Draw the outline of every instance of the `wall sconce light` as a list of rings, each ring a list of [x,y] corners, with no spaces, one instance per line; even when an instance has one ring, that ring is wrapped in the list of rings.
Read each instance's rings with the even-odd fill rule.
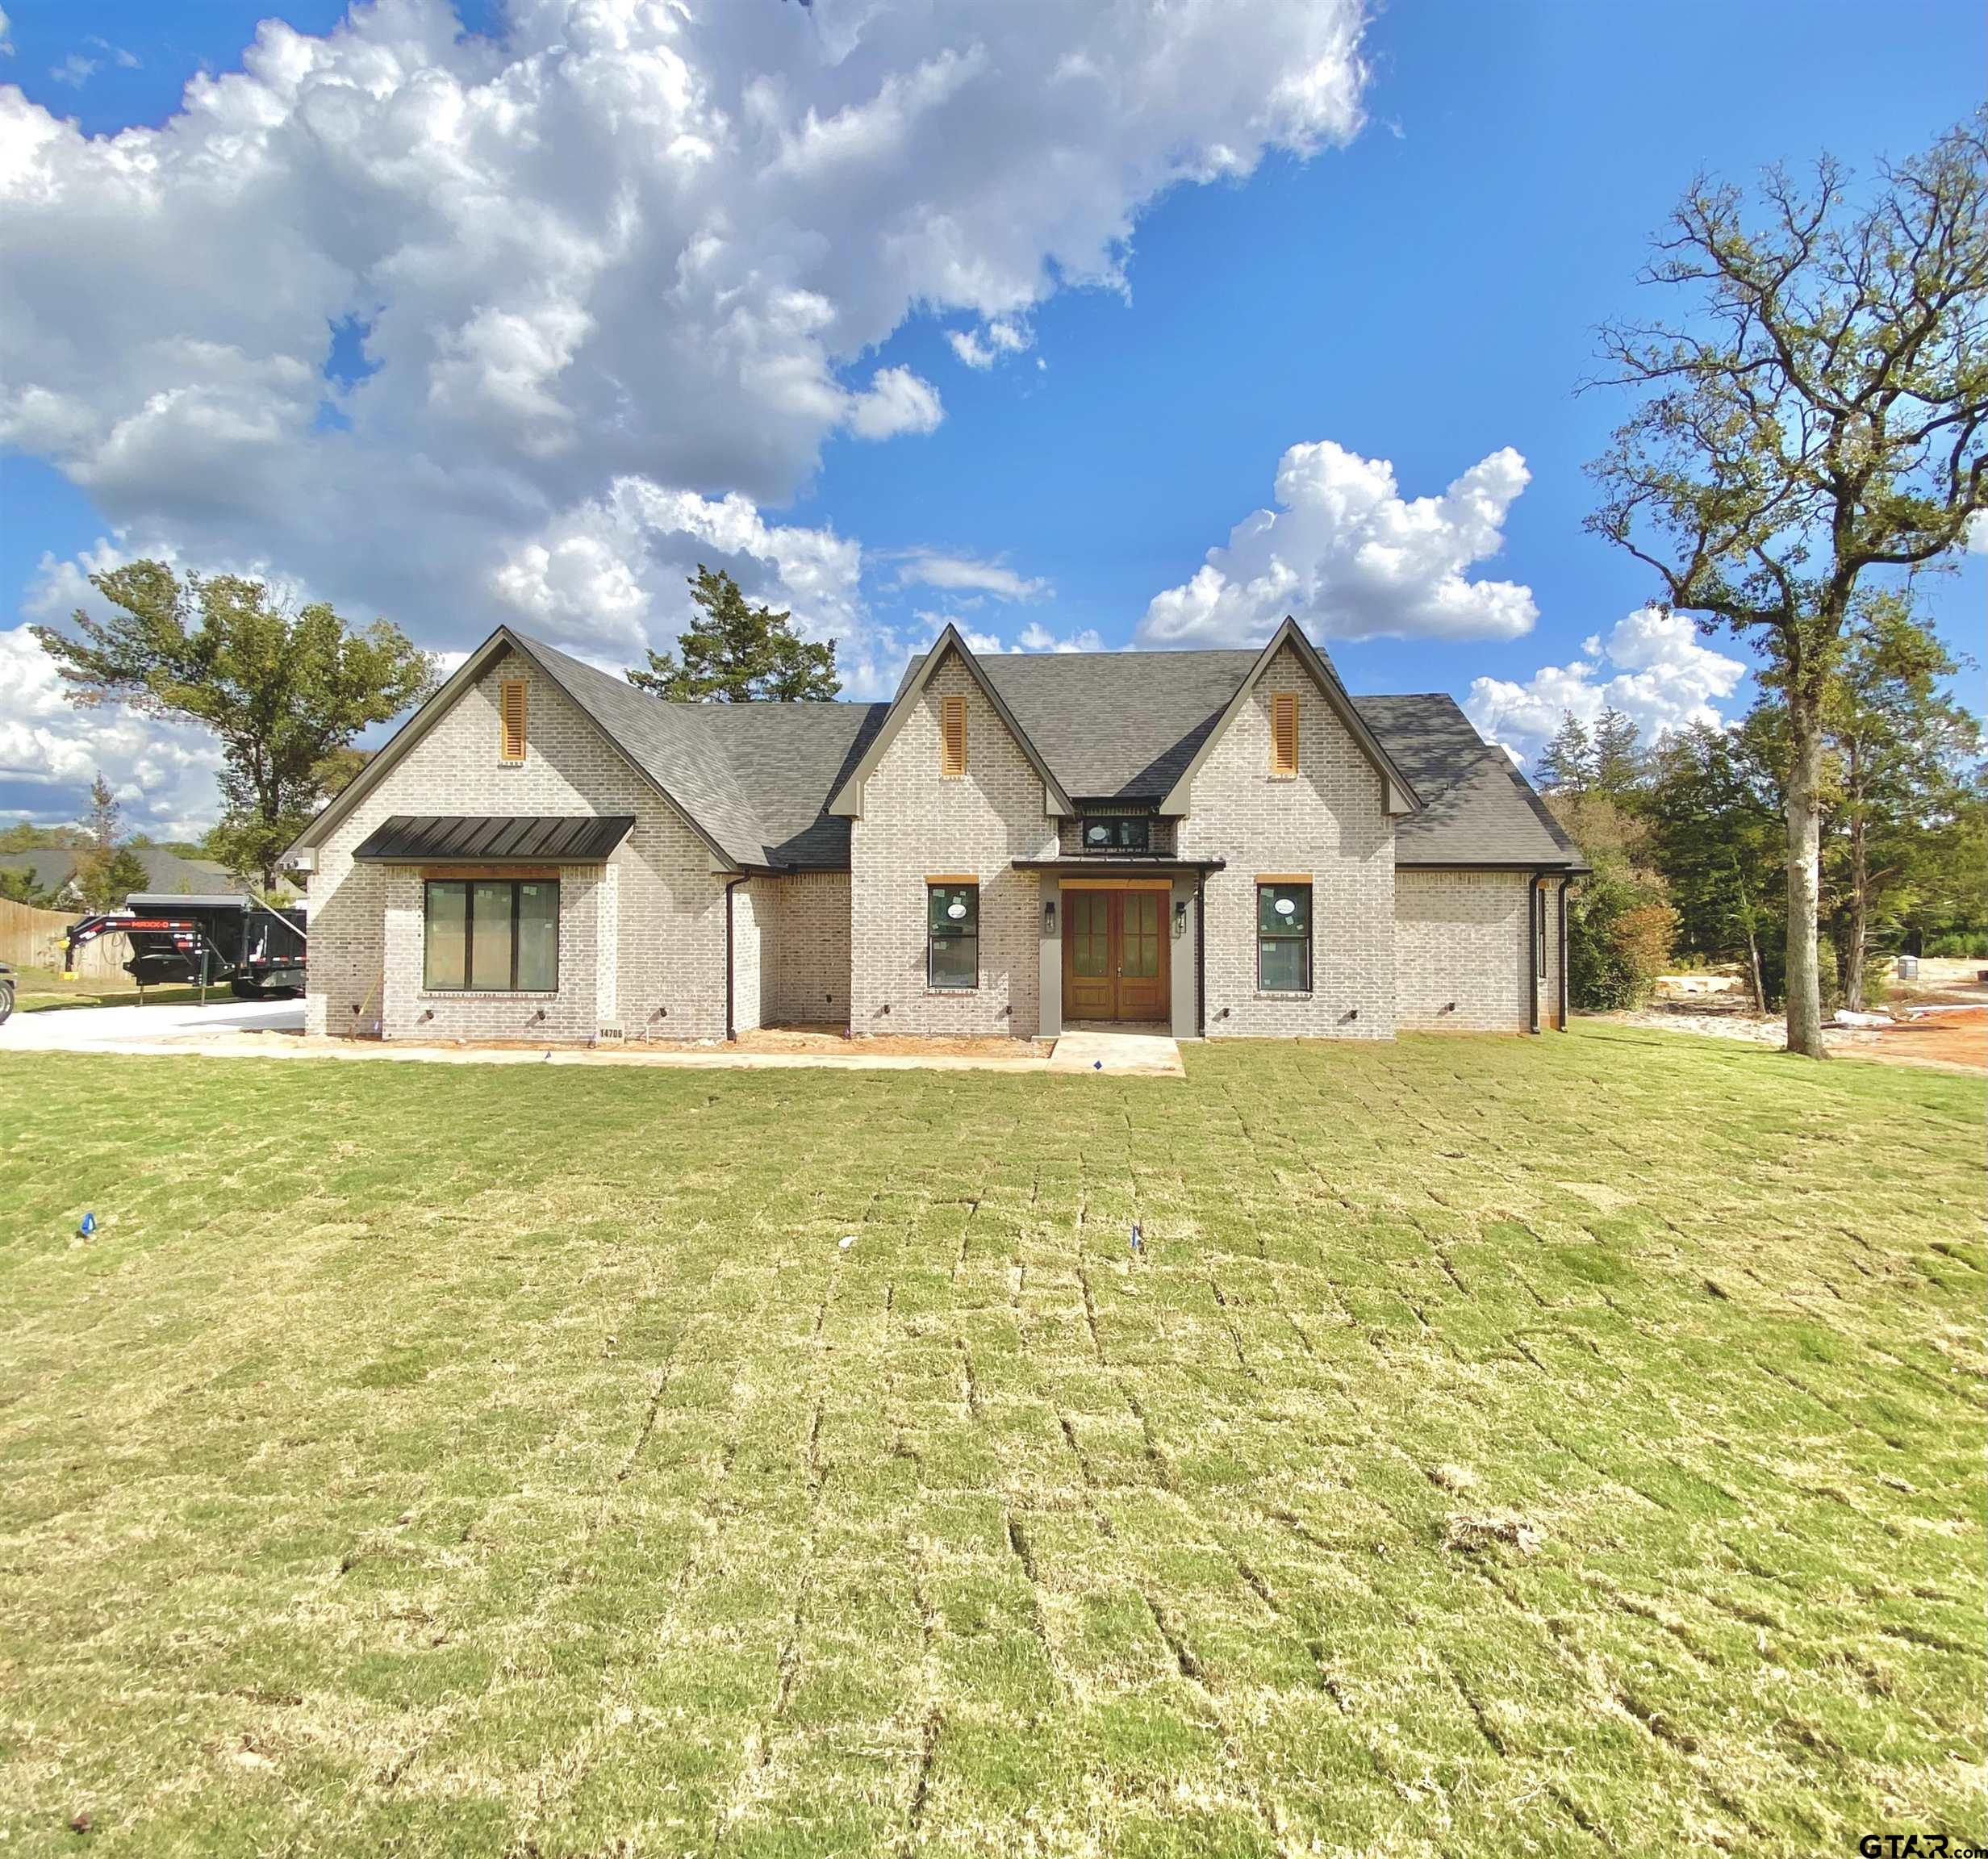
[[[1053,937],[1057,932],[1057,904],[1055,896],[1046,898],[1043,905],[1043,925],[1045,935]]]
[[[1185,900],[1177,900],[1173,903],[1172,933],[1175,938],[1179,939],[1184,936],[1187,919],[1188,906]]]

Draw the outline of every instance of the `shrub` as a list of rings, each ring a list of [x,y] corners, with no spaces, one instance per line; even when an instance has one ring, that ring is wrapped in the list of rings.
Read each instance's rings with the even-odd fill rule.
[[[1639,1006],[1648,1001],[1657,976],[1665,971],[1677,930],[1678,915],[1664,898],[1658,882],[1631,870],[1598,868],[1570,900],[1568,916],[1568,985],[1572,1005],[1582,1009],[1606,1011]]]

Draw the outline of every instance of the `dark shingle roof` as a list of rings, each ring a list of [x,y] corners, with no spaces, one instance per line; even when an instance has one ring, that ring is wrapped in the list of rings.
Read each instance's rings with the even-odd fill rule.
[[[1580,862],[1580,854],[1502,749],[1485,743],[1451,698],[1443,693],[1355,697],[1355,706],[1422,795],[1423,808],[1397,821],[1397,865],[1490,863],[1551,864]]]
[[[1159,800],[1172,788],[1257,659],[1255,651],[1217,651],[1066,654],[988,654],[978,658],[983,670],[1068,792],[1075,799]],[[914,658],[906,671],[907,680],[922,661]]]
[[[881,726],[889,705],[846,704],[686,704],[666,703],[536,641],[525,641],[549,672],[729,856],[746,865],[847,867],[849,821],[826,814],[826,805]],[[978,663],[1065,791],[1077,800],[1159,800],[1176,783],[1259,655],[1247,650],[980,655]],[[1579,854],[1503,751],[1485,743],[1450,696],[1440,694],[1354,697],[1355,708],[1425,804],[1396,822],[1399,864],[1562,864],[1578,862]]]

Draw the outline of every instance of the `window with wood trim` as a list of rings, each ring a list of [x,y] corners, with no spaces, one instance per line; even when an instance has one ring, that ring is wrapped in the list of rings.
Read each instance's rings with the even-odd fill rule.
[[[559,886],[556,880],[428,880],[424,888],[423,988],[427,992],[554,992],[558,988]]]
[[[1308,884],[1270,882],[1258,885],[1258,988],[1263,992],[1309,993],[1312,988],[1312,887]]]
[[[933,989],[973,989],[978,988],[978,885],[969,884],[928,884],[928,985]]]
[[[526,758],[527,728],[527,685],[523,680],[505,680],[499,683],[500,758],[504,763],[522,763]]]
[[[964,695],[946,695],[941,699],[941,772],[945,777],[962,777],[967,773],[967,704]]]
[[[1298,699],[1295,693],[1274,693],[1272,701],[1272,775],[1280,778],[1293,777],[1298,773]]]

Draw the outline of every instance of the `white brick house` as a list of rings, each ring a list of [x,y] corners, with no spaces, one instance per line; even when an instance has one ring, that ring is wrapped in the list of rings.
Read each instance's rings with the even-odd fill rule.
[[[1075,1019],[1163,1022],[1179,1035],[1391,1038],[1398,1029],[1531,1032],[1564,1025],[1564,900],[1579,856],[1502,752],[1485,744],[1446,696],[1350,698],[1329,662],[1289,620],[1262,651],[976,656],[950,627],[886,704],[670,704],[508,628],[490,637],[303,833],[287,858],[307,879],[311,936],[307,1021],[311,1031],[363,1037],[580,1042],[728,1038],[767,1023],[830,1024],[854,1034],[1051,1035]]]

